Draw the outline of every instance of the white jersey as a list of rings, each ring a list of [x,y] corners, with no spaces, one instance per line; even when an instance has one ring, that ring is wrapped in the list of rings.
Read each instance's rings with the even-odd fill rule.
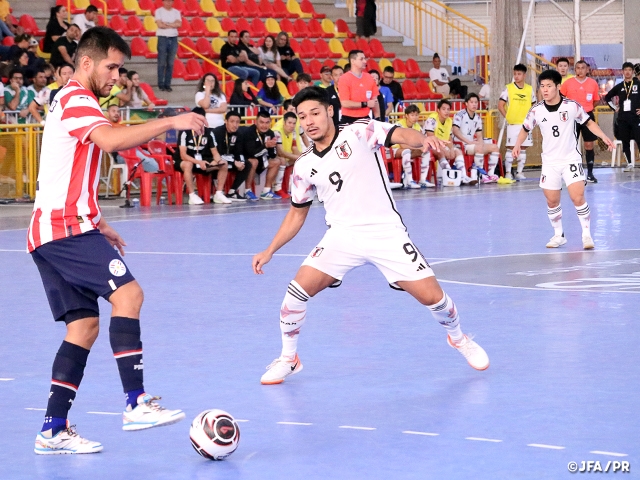
[[[462,134],[467,138],[474,140],[477,133],[483,131],[483,124],[480,115],[476,113],[472,118],[466,109],[464,109],[455,114],[453,121],[453,125],[460,128]]]
[[[539,126],[543,137],[542,150],[542,163],[550,165],[564,165],[582,162],[582,156],[579,149],[578,136],[578,124],[583,125],[591,119],[578,102],[562,97],[561,103],[550,107],[543,101],[536,104],[530,109],[524,121],[523,128],[528,132],[532,131],[535,126]]]
[[[28,233],[28,249],[31,251],[50,241],[84,233],[96,228],[102,217],[98,203],[99,175],[102,152],[100,148],[89,140],[92,131],[98,127],[111,125],[100,109],[97,98],[77,81],[71,80],[56,96],[50,107],[43,135],[35,203]]]
[[[379,149],[390,146],[391,134],[397,126],[369,119],[361,119],[350,125],[341,126],[338,134],[329,147],[319,153],[313,145],[302,154],[294,165],[291,199],[292,205],[296,207],[305,207],[311,205],[315,193],[324,205],[326,213],[326,222],[331,228],[356,229],[363,231],[378,231],[390,228],[405,228],[392,196],[386,171]]]

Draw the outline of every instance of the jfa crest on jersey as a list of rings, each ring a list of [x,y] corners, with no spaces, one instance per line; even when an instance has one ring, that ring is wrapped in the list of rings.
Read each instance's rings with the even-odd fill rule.
[[[394,227],[405,228],[391,194],[385,167],[378,151],[380,147],[389,145],[393,131],[397,126],[373,120],[363,119],[349,125],[341,127],[339,133],[330,146],[322,151],[317,151],[314,145],[305,151],[294,165],[291,205],[298,207],[308,207],[312,202],[316,192],[326,211],[326,223],[332,227],[379,230]]]
[[[579,149],[577,124],[586,124],[590,118],[578,102],[562,97],[560,104],[549,106],[543,101],[533,106],[528,113],[522,126],[528,133],[538,125],[543,136],[542,153],[543,164],[554,165],[564,165],[582,162],[582,156]]]

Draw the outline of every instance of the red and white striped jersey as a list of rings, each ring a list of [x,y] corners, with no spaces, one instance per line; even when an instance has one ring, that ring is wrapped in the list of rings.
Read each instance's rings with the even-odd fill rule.
[[[89,136],[95,128],[105,125],[110,126],[110,122],[104,117],[95,95],[75,80],[71,80],[56,96],[49,109],[43,135],[35,203],[27,238],[29,252],[48,242],[83,233],[96,228],[102,218],[98,202],[99,175],[102,153],[101,149],[89,140]]]

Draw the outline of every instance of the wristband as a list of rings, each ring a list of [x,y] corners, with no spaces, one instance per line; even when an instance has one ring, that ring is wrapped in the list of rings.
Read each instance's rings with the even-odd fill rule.
[[[368,106],[367,102],[361,102],[361,107],[365,108],[368,107]]]

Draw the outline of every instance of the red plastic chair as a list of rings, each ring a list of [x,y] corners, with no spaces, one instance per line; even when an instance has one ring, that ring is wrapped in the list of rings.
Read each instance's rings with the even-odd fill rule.
[[[185,66],[182,62],[182,61],[176,58],[175,60],[174,58],[174,66],[173,71],[172,78],[181,78],[185,80],[187,79],[186,76],[187,74]]]
[[[377,58],[395,58],[395,53],[390,52],[386,52],[381,42],[376,38],[372,38],[369,43],[370,48],[373,56]]]
[[[410,58],[405,62],[406,68],[406,78],[428,78],[428,73],[422,72],[418,64],[414,59]]]
[[[267,0],[260,0],[258,4],[258,9],[255,11],[259,12],[262,18],[278,18],[274,11],[272,4]]]
[[[399,183],[402,182],[402,158],[395,158],[389,148],[380,148],[381,155],[384,163],[387,170],[387,174],[389,174],[391,169],[393,176],[393,182]]]
[[[280,21],[280,25],[281,31],[288,33],[290,37],[293,33],[294,29],[293,23],[287,18],[285,18]],[[290,38],[291,42],[292,38]]]
[[[229,6],[228,2],[225,0],[215,0],[215,7],[218,12],[228,12],[230,7]]]
[[[199,62],[195,59],[191,59],[187,61],[186,68],[186,73],[185,80],[198,80],[204,76],[204,73],[202,67]]]
[[[158,7],[154,4],[152,0],[138,0],[138,3],[141,10],[145,10],[150,11],[154,15],[155,11]]]
[[[274,0],[272,5],[274,12],[274,18],[297,18],[298,15],[290,13],[286,7],[286,3],[282,0]]]
[[[228,3],[229,7],[227,11],[227,14],[232,17],[243,17],[247,15],[245,11],[244,6],[241,0],[230,0]]]
[[[300,7],[302,12],[308,14],[312,14],[314,19],[322,19],[326,17],[326,15],[324,14],[320,14],[316,12],[312,3],[308,0],[302,0],[300,3]]]
[[[195,16],[198,17],[208,17],[213,16],[213,13],[204,11],[197,0],[185,0],[185,5],[187,8],[187,10],[195,12]]]
[[[146,93],[152,103],[157,106],[164,106],[168,104],[168,100],[157,98],[154,91],[150,84],[141,81],[140,85],[141,89]]]
[[[107,12],[109,15],[122,14],[124,13],[124,8],[122,4],[121,0],[107,0]]]
[[[191,21],[191,29],[195,37],[216,37],[218,33],[209,31],[203,19],[199,17],[194,17]]]
[[[253,38],[264,38],[267,34],[266,26],[263,21],[258,18],[254,18],[251,22],[250,27],[250,33]]]
[[[4,37],[2,41],[2,45],[10,47],[10,46],[14,45],[15,41],[14,42],[14,37]]]
[[[300,43],[295,39],[294,38],[290,38],[289,42],[290,46],[294,52],[295,53],[299,56],[302,50]]]
[[[335,66],[335,62],[331,59],[325,59],[323,63],[322,62],[323,67],[326,66],[330,68],[332,68]]]
[[[314,80],[317,80],[321,78],[321,74],[320,73],[322,66],[323,66],[321,62],[315,58],[311,60],[310,61],[308,65],[309,69],[309,72]]]
[[[239,33],[243,31],[244,30],[250,31],[251,27],[251,26],[246,18],[239,18],[236,22],[236,28],[238,32]]]
[[[32,16],[27,14],[23,14],[18,22],[17,21],[18,25],[22,26],[25,32],[26,33],[31,35],[40,36],[45,35],[46,31],[40,29]]]
[[[362,38],[358,40],[357,40],[356,44],[357,48],[358,49],[363,51],[366,57],[371,57],[374,55],[373,54],[370,47],[368,42],[363,38]]]
[[[397,58],[393,60],[392,65],[395,71],[402,74],[406,76],[406,65],[401,59]]]
[[[300,56],[302,58],[316,58],[316,52],[314,43],[308,38],[304,38],[300,44],[301,49]]]
[[[126,23],[124,31],[124,35],[129,36],[135,36],[149,33],[144,30],[142,23],[138,17],[134,15],[127,18]]]
[[[342,43],[343,43],[343,47],[346,52],[359,49],[354,40],[350,38],[346,38]]]
[[[163,155],[158,156],[151,154],[150,156],[154,158],[158,163],[160,169],[165,169],[156,173],[149,173],[144,171],[141,165],[138,165],[132,179],[140,179],[140,206],[150,206],[152,194],[152,181],[156,178],[156,204],[159,204],[162,194],[162,180],[166,180],[166,184],[170,189],[172,184],[173,166],[167,166]],[[123,157],[126,163],[129,172],[133,172],[133,170],[139,162],[136,152],[137,148],[133,148],[124,151],[120,151],[119,155]],[[169,202],[171,205],[171,196],[169,195]]]
[[[205,38],[199,38],[196,42],[195,46],[195,50],[202,55],[208,58],[214,58],[214,52],[212,48],[211,43]]]
[[[136,37],[131,40],[130,47],[132,56],[141,56],[146,57],[147,53],[150,53],[147,45],[145,41],[140,37]]]
[[[293,24],[293,36],[299,38],[308,38],[310,35],[310,33],[306,23],[302,19],[298,18]]]
[[[407,100],[414,100],[418,98],[418,94],[416,86],[411,80],[407,79],[402,83],[402,90],[406,101]]]
[[[428,82],[423,79],[418,79],[416,82],[416,87],[418,94],[418,98],[421,99],[431,99],[431,93],[432,93]]]
[[[236,27],[235,23],[229,17],[225,17],[220,20],[221,27],[224,32],[228,32],[235,29],[239,31]]]
[[[192,32],[189,20],[185,17],[182,17],[182,24],[178,31],[179,36],[186,37],[188,37],[193,36],[193,32]]]
[[[350,30],[347,23],[342,19],[339,19],[335,21],[335,28],[336,26],[338,32],[341,33],[346,34],[348,39],[349,38],[355,38],[355,33]]]
[[[127,28],[127,25],[124,20],[120,15],[116,15],[111,18],[111,19],[109,23],[109,27],[115,31],[117,33],[121,35],[124,35],[125,28]]]
[[[192,52],[184,48],[180,43],[181,43],[190,48],[197,51],[196,44],[189,38],[183,38],[178,45],[177,54],[178,58],[187,59],[193,58],[196,56]]]
[[[202,69],[203,67],[203,71],[204,75],[209,73],[214,75],[220,81],[222,80],[222,76],[219,70],[215,65],[208,62],[203,62]]]
[[[321,38],[315,41],[315,49],[319,58],[341,58],[341,54],[332,52],[329,47],[327,43],[324,39]]]
[[[324,32],[320,23],[317,19],[313,18],[307,23],[308,30],[312,38],[333,38],[333,34],[328,33]]]
[[[244,0],[243,7],[247,18],[253,18],[251,17],[260,18],[269,18],[269,16],[265,16],[264,12],[260,11],[258,4],[255,0]]]
[[[290,95],[293,96],[299,91],[297,84],[295,81],[290,81],[287,85],[287,89]]]
[[[367,71],[374,70],[378,72],[380,75],[380,69],[378,64],[373,58],[369,58],[367,61],[366,67]]]

